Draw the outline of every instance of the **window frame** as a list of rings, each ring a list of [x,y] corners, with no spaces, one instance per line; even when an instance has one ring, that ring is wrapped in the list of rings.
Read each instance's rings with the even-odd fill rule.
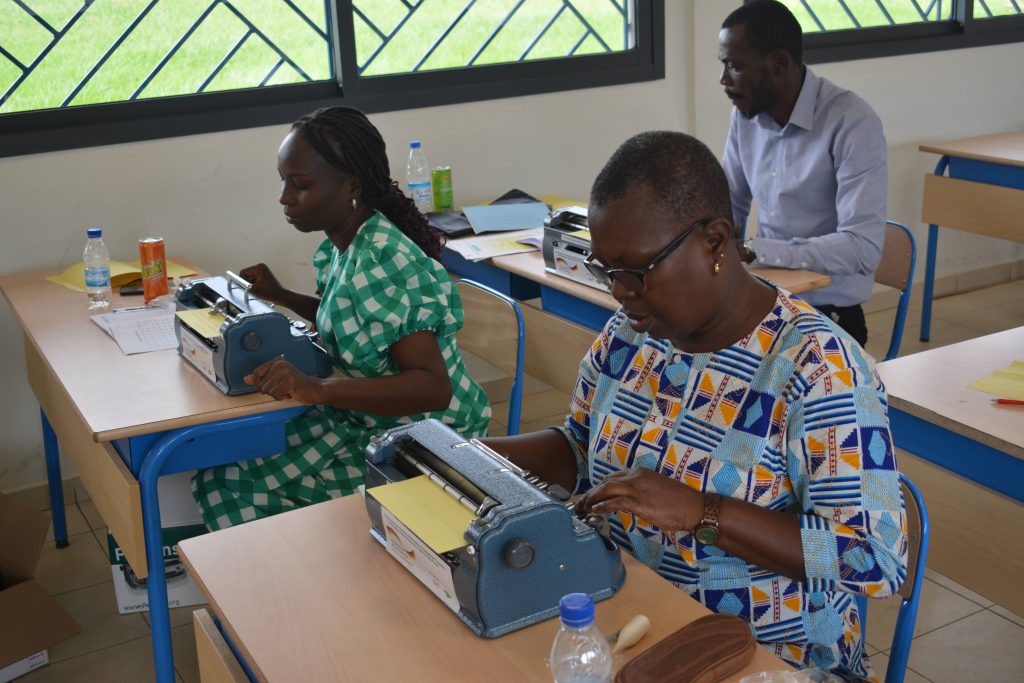
[[[356,72],[353,0],[332,0],[327,24],[336,78],[329,81],[91,105],[0,114],[0,158],[23,155],[287,123],[321,106],[350,105],[369,113],[400,110],[661,79],[665,74],[665,35],[664,0],[636,0],[636,49],[621,53],[590,55],[362,78]]]
[[[946,21],[851,29],[817,33],[805,33],[803,38],[804,62],[812,64],[901,55],[1002,44],[1024,41],[1024,15],[978,19],[974,17],[975,0],[950,0],[954,2],[951,19]]]

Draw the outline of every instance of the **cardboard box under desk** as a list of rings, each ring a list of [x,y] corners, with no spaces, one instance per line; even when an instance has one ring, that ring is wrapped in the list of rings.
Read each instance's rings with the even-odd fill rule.
[[[0,494],[0,683],[4,683],[47,663],[49,658],[46,649],[81,632],[79,625],[33,578],[45,542],[51,515],[33,509],[11,496]]]

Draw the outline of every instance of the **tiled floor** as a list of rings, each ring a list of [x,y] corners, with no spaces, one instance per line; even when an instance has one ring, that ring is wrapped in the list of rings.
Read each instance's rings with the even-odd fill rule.
[[[77,499],[67,509],[71,545],[62,551],[47,543],[36,577],[80,623],[84,632],[50,649],[51,664],[19,679],[19,683],[78,682],[133,682],[152,680],[152,658],[147,614],[118,615],[106,552],[106,530],[91,501]],[[927,572],[906,681],[948,683],[974,680],[995,683],[1024,681],[1024,615],[1014,614],[939,574]],[[926,345],[917,340],[920,305],[912,305],[901,355],[1024,325],[1024,280],[937,300],[934,310],[932,341]],[[537,429],[562,421],[569,395],[535,381],[527,382],[521,431]],[[191,683],[199,680],[190,615],[195,606],[172,611],[173,643],[178,683]],[[876,671],[884,672],[896,614],[894,601],[870,601],[867,642]],[[894,310],[869,314],[867,323],[872,333],[867,349],[879,359],[887,348]],[[497,419],[506,414],[501,406],[495,406]],[[36,496],[36,503],[45,507],[45,496]]]

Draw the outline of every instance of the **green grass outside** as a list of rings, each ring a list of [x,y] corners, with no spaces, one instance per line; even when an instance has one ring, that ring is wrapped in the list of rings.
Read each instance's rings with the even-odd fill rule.
[[[175,44],[211,5],[214,0],[160,0],[97,72],[80,88],[81,81],[147,6],[150,0],[97,0],[0,107],[0,114],[60,107],[77,89],[70,106],[196,93],[235,46],[239,49],[202,91],[206,92],[257,87],[281,61],[281,55],[223,4],[218,4],[165,65],[159,65]],[[480,65],[563,57],[585,36],[586,26],[571,12],[564,10],[534,47],[527,49],[563,4],[561,0],[529,0],[501,27],[517,0],[478,0],[419,69],[424,71],[466,66],[496,29],[502,28],[473,63]],[[276,70],[268,85],[330,79],[331,73],[327,41],[281,0],[231,0],[231,4],[290,59]],[[419,0],[416,11],[384,49],[367,63],[381,43],[379,35],[358,15],[355,20],[357,60],[368,77],[408,72],[420,63],[455,17],[466,7],[466,0]],[[0,45],[25,65],[31,63],[49,45],[52,35],[11,0],[0,0]],[[574,0],[574,7],[586,18],[605,45],[591,34],[576,50],[577,56],[626,48],[620,7],[625,0]],[[409,11],[400,0],[356,0],[355,4],[383,34],[391,33]],[[64,28],[82,5],[82,0],[25,0],[51,27]],[[853,22],[836,0],[807,0],[827,31],[854,27]],[[846,0],[862,27],[888,24],[874,0]],[[324,0],[292,0],[321,31],[327,26]],[[890,0],[885,6],[898,23],[921,21],[910,0]],[[17,81],[22,71],[0,55],[0,98]],[[800,0],[784,0],[808,32],[819,30]],[[1018,13],[1011,0],[985,0],[990,11],[997,16]],[[948,19],[952,1],[943,0],[941,17],[933,10],[929,20]],[[975,0],[976,15],[984,15],[981,0]],[[159,66],[157,74],[139,93],[140,87]],[[926,8],[931,0],[918,0]]]

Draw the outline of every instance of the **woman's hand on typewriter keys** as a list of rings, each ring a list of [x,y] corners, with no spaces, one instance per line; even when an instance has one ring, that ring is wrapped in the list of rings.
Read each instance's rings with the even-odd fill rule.
[[[277,303],[284,289],[269,267],[263,263],[243,268],[238,275],[251,284],[250,292],[253,296]]]
[[[321,383],[316,379],[308,377],[283,358],[277,357],[259,366],[249,375],[244,378],[245,383],[257,387],[260,392],[271,396],[278,401],[289,398],[305,405],[313,405],[320,402],[318,392]]]
[[[586,493],[577,504],[577,514],[595,513],[599,514],[626,512],[643,519],[667,532],[682,531],[689,532],[700,523],[703,512],[703,494],[657,472],[640,468],[616,472]]]

